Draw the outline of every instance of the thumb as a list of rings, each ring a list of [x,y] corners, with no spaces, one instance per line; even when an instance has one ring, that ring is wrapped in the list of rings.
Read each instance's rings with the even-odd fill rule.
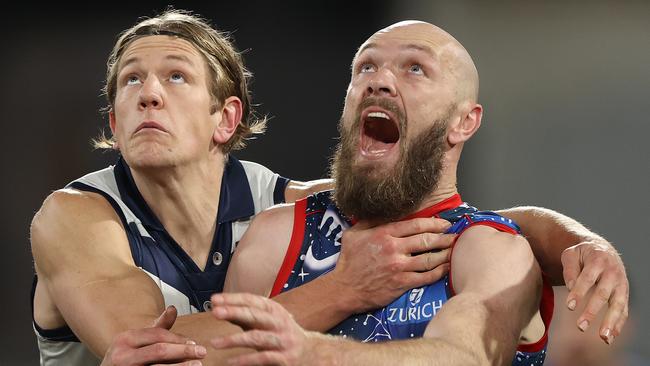
[[[561,260],[563,268],[563,275],[565,284],[570,292],[575,284],[577,278],[581,271],[580,256],[580,246],[573,246],[563,251],[561,256]]]
[[[174,323],[177,317],[177,309],[173,305],[169,305],[164,311],[153,323],[152,327],[163,328],[169,330]]]

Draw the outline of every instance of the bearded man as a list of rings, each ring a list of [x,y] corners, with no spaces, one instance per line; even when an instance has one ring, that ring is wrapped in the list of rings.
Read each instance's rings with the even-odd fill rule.
[[[304,332],[278,304],[262,297],[245,294],[220,294],[213,297],[213,315],[254,330],[213,340],[214,348],[251,347],[261,352],[237,357],[232,364],[393,365],[397,364],[474,365],[542,365],[545,357],[548,329],[552,312],[553,293],[538,264],[528,243],[514,221],[488,211],[481,211],[462,201],[456,187],[456,171],[464,144],[480,127],[483,108],[478,102],[478,74],[470,55],[456,39],[438,27],[423,22],[401,22],[377,32],[361,46],[353,61],[351,79],[340,124],[341,139],[333,160],[332,171],[336,186],[333,192],[322,192],[290,205],[278,206],[258,215],[243,238],[227,275],[224,292],[244,292],[273,297],[298,287],[309,286],[312,279],[348,267],[345,245],[347,235],[357,230],[383,224],[385,231],[396,237],[408,235],[410,230],[398,222],[415,218],[443,218],[449,222],[447,233],[458,234],[451,250],[438,252],[450,258],[451,269],[448,275],[428,285],[411,289],[386,306],[352,315],[323,319],[331,323],[330,337]],[[368,238],[366,245],[375,249],[369,252],[381,257],[415,243],[403,241],[383,242]],[[426,270],[426,263],[410,264]],[[328,294],[348,298],[355,294]],[[390,283],[388,276],[378,287]],[[388,340],[404,341],[368,344]]]

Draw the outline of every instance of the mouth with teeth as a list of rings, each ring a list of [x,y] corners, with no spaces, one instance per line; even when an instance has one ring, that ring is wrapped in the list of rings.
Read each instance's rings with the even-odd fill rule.
[[[400,130],[398,126],[398,122],[392,113],[377,107],[369,107],[362,112],[361,119],[361,131],[360,146],[361,154],[367,158],[372,159],[379,159],[388,155],[393,151],[400,139]]]

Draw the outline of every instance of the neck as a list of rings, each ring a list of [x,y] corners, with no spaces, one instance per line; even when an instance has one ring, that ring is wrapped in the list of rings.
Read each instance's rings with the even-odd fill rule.
[[[168,232],[188,254],[194,258],[201,265],[206,262],[202,259],[208,255],[216,227],[216,221],[220,196],[221,184],[224,168],[224,156],[220,154],[210,159],[190,164],[165,168],[131,168],[132,175],[139,190],[146,202]]]
[[[427,196],[411,214],[441,202],[450,197],[458,193],[457,186],[457,160],[450,159],[447,154],[443,163],[443,168],[436,188],[430,193]]]

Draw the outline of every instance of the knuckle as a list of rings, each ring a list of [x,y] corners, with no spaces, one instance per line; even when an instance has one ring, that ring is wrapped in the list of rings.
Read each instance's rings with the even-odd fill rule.
[[[612,308],[624,310],[622,311],[627,312],[627,301],[625,301],[621,299],[614,299],[611,303],[610,305]]]
[[[429,233],[425,233],[420,236],[420,243],[422,251],[426,251],[432,247],[435,241],[435,239],[434,234]]]
[[[260,345],[264,340],[265,339],[264,334],[257,330],[253,330],[253,331],[248,332],[248,337],[252,343]]]
[[[597,254],[590,258],[594,258],[591,260],[592,264],[593,265],[601,267],[605,265],[606,259],[606,258],[601,255],[600,255]]]
[[[426,258],[425,261],[426,269],[429,270],[435,268],[436,263],[435,262],[435,254],[431,253],[433,254],[428,254],[424,257]]]
[[[159,357],[161,358],[165,356],[167,352],[167,348],[165,344],[159,343],[155,343],[152,348],[152,353],[156,356],[154,357]]]
[[[609,300],[611,293],[611,291],[605,287],[599,286],[596,290],[596,295],[598,299],[604,302],[606,302]]]
[[[413,220],[411,221],[412,229],[416,232],[421,232],[425,231],[424,228],[424,226],[422,220]]]
[[[369,247],[373,246],[377,248],[377,252],[381,253],[383,255],[389,255],[393,253],[395,249],[393,241],[390,238],[386,237],[385,238],[381,238],[381,240],[375,241],[370,243]]]
[[[183,352],[185,356],[186,357],[188,358],[195,357],[197,353],[196,350],[196,348],[197,347],[188,345],[183,348]]]
[[[271,348],[278,349],[282,348],[282,340],[276,334],[272,333],[268,333],[265,337],[265,343],[269,345]]]
[[[594,319],[597,314],[597,310],[591,307],[587,307],[584,312],[582,316],[590,322]]]
[[[376,227],[369,230],[372,230],[372,235],[378,237],[387,237],[391,235],[389,234],[390,230],[389,227],[385,226],[379,226],[381,227]]]
[[[401,270],[402,266],[400,262],[396,260],[392,260],[394,261],[390,261],[387,266],[389,272],[393,273],[397,273],[401,272]]]
[[[585,271],[585,276],[586,280],[590,283],[595,283],[597,280],[599,276],[599,272],[596,270],[592,268],[590,269]]]

